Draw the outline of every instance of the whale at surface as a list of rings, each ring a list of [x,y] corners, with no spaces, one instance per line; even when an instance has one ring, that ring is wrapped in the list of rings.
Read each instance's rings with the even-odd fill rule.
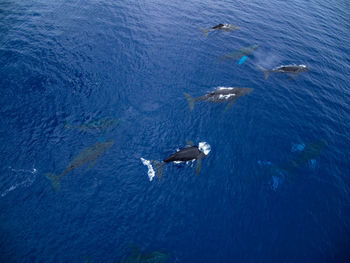
[[[184,93],[187,99],[189,104],[190,110],[193,110],[195,101],[204,101],[220,103],[224,102],[228,102],[228,104],[225,109],[227,109],[232,106],[232,105],[238,98],[248,94],[252,92],[254,88],[249,88],[229,87],[218,87],[217,89],[199,97],[195,98],[190,95],[186,93]]]
[[[187,141],[187,145],[183,148],[172,154],[161,161],[154,161],[156,160],[151,161],[141,158],[142,163],[148,167],[148,175],[151,182],[156,173],[159,179],[163,178],[162,177],[162,169],[165,164],[173,162],[175,163],[180,162],[197,161],[196,170],[196,174],[199,174],[201,167],[201,163],[202,159],[206,157],[209,153],[211,149],[210,150],[210,145],[205,142],[200,142],[197,147],[192,141]],[[156,171],[155,172],[152,165],[156,166],[155,167]]]
[[[291,79],[295,78],[297,75],[303,72],[308,72],[310,69],[305,65],[298,65],[292,64],[294,65],[282,65],[272,69],[273,70],[268,70],[259,65],[259,68],[264,72],[264,76],[266,80],[269,76],[269,73],[279,73],[292,74],[292,75]]]

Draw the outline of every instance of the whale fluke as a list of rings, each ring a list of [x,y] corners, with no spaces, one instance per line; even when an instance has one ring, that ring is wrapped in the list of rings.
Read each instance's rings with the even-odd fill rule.
[[[186,97],[188,101],[189,107],[191,111],[194,109],[195,98],[194,98],[190,95],[188,93],[184,93],[184,94]]]
[[[44,175],[46,176],[46,177],[51,180],[52,183],[55,190],[58,191],[59,191],[60,187],[60,179],[61,177],[54,174],[48,173]]]
[[[208,35],[209,29],[204,28],[200,28],[200,29],[204,34],[205,37],[209,36]]]
[[[158,179],[161,179],[162,177],[162,169],[165,164],[165,162],[153,161],[152,162],[152,163],[155,167],[156,168],[156,172]]]
[[[265,79],[268,79],[269,75],[269,71],[261,66],[258,66],[260,70],[261,70],[265,73],[264,74]]]

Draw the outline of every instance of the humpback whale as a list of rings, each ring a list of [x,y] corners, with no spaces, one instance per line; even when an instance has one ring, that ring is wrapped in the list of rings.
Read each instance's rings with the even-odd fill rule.
[[[81,123],[77,125],[70,123],[67,119],[63,127],[63,129],[76,129],[82,131],[104,131],[112,127],[117,126],[119,125],[121,121],[120,119],[104,118],[99,118],[101,119],[96,119],[85,123]]]
[[[218,59],[223,60],[236,59],[242,59],[242,57],[245,61],[249,55],[259,47],[259,45],[257,44],[253,44],[255,45],[248,46],[227,54],[218,58]],[[241,60],[239,64],[243,64],[245,62]],[[245,59],[243,58],[246,57]]]
[[[149,172],[148,170],[148,175],[151,181],[153,178],[155,173],[153,169],[152,165],[154,165],[156,169],[156,174],[160,180],[162,176],[162,169],[165,164],[172,162],[184,162],[197,160],[196,170],[196,174],[199,174],[201,167],[201,163],[202,159],[208,155],[210,151],[210,145],[204,142],[200,142],[198,146],[194,145],[194,143],[188,140],[186,147],[181,149],[167,157],[161,161],[150,161],[140,158],[144,165],[148,166]]]
[[[305,146],[300,148],[301,152],[293,159],[274,166],[271,162],[263,162],[266,164],[270,165],[270,167],[268,175],[272,177],[273,182],[272,186],[273,190],[276,190],[279,184],[287,178],[291,179],[291,178],[295,176],[295,172],[302,167],[309,163],[314,164],[316,159],[323,151],[328,145],[326,140],[322,139],[310,143]]]
[[[90,167],[94,165],[97,160],[102,154],[105,151],[109,148],[114,144],[114,140],[108,140],[110,141],[103,142],[99,142],[94,145],[90,147],[85,148],[82,152],[78,154],[78,156],[71,161],[66,168],[60,175],[51,174],[49,173],[44,175],[52,181],[53,186],[56,191],[58,191],[60,187],[60,181],[61,177],[62,177],[74,169],[84,165],[85,164],[90,162]]]
[[[227,87],[218,87],[217,89],[202,96],[195,98],[194,98],[190,95],[186,93],[184,93],[187,99],[189,104],[190,110],[193,110],[195,101],[199,101],[219,102],[228,102],[228,105],[226,106],[226,110],[240,97],[250,93],[254,90],[251,88]]]
[[[257,66],[264,72],[264,76],[266,80],[267,79],[269,75],[269,73],[281,73],[292,74],[294,75],[290,78],[292,79],[294,78],[300,73],[309,71],[309,68],[305,65],[297,65],[293,64],[291,65],[282,65],[275,68],[271,70],[268,70],[262,67],[263,66]]]
[[[221,24],[221,23],[217,25],[210,28],[200,28],[201,32],[202,30],[205,36],[209,35],[208,34],[208,32],[215,30],[221,30],[229,32],[234,30],[238,30],[239,28],[240,27],[230,24]]]

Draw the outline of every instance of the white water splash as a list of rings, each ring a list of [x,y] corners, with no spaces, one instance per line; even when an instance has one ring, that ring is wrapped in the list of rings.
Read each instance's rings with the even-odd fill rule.
[[[208,155],[209,154],[211,150],[211,146],[206,142],[200,142],[198,147],[200,151],[201,151],[206,155]]]
[[[147,172],[150,181],[152,181],[153,177],[154,179],[155,173],[155,172],[152,166],[150,161],[143,158],[140,158],[142,162],[146,167],[147,165],[148,170],[148,174]]]
[[[8,178],[12,185],[6,189],[7,190],[2,191],[1,196],[2,197],[6,196],[8,193],[22,186],[24,187],[28,187],[33,184],[36,178],[37,171],[34,167],[32,170],[18,169],[14,169],[11,167],[9,167],[10,171],[10,173],[8,173]]]

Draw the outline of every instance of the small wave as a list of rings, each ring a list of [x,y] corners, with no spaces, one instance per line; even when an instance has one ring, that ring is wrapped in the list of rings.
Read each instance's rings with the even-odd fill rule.
[[[146,167],[147,165],[148,170],[148,174],[147,172],[150,181],[152,181],[153,177],[154,179],[155,173],[155,172],[151,164],[151,161],[147,160],[143,158],[140,158],[142,162]]]
[[[8,178],[12,185],[6,189],[7,190],[2,191],[1,196],[2,197],[6,196],[8,193],[22,186],[24,187],[28,187],[33,184],[34,180],[35,182],[37,170],[34,167],[32,170],[18,169],[14,169],[10,166],[9,168],[11,172],[7,175],[9,176]],[[29,177],[28,174],[32,174]]]

